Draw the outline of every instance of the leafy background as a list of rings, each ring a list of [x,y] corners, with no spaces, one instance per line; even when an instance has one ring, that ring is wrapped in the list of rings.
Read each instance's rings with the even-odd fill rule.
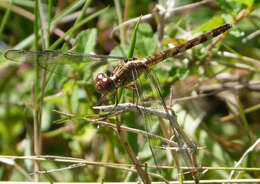
[[[1,180],[29,181],[38,176],[40,181],[137,181],[137,175],[123,170],[118,166],[113,169],[106,167],[101,167],[101,163],[132,163],[114,130],[106,126],[101,126],[79,119],[99,114],[91,107],[103,104],[115,104],[114,93],[102,97],[95,89],[95,78],[98,73],[112,71],[111,66],[118,64],[119,60],[61,64],[50,64],[47,71],[27,63],[17,63],[7,60],[2,54],[9,49],[36,50],[60,50],[64,53],[70,50],[81,53],[92,53],[127,57],[131,46],[130,41],[136,22],[115,30],[117,25],[142,15],[144,19],[138,27],[134,53],[134,57],[145,57],[169,48],[174,44],[179,44],[225,23],[233,23],[233,28],[211,47],[212,41],[207,42],[188,51],[174,58],[170,58],[151,69],[159,81],[162,95],[168,105],[176,111],[179,123],[197,145],[204,148],[197,153],[199,165],[209,167],[209,171],[205,172],[200,179],[228,179],[231,170],[246,151],[259,137],[259,103],[260,99],[259,70],[259,21],[260,13],[258,0],[225,0],[207,1],[196,7],[191,6],[197,1],[184,0],[180,1],[167,1],[175,6],[168,5],[166,1],[160,4],[164,8],[182,8],[171,16],[155,14],[154,18],[146,19],[145,15],[155,12],[155,7],[159,5],[157,1],[144,0],[118,1],[42,1],[37,9],[34,1],[24,0],[1,0],[0,5],[0,116],[0,155],[17,156],[28,156],[35,155],[35,146],[37,154],[75,157],[97,162],[97,164],[38,175],[28,175],[34,172],[34,161],[29,159],[10,160],[1,158],[0,173]],[[125,133],[132,148],[142,163],[153,163],[153,159],[147,145],[147,141],[143,136],[133,133]],[[248,179],[259,178],[259,144],[245,158],[239,167],[257,168],[253,171],[243,170],[232,177],[238,179]],[[129,112],[110,118],[106,121],[145,130],[145,125],[136,112]],[[142,98],[155,108],[159,108],[156,101],[158,97],[151,89],[151,83],[144,74],[137,82],[142,84]],[[70,162],[40,161],[39,170],[44,171],[69,167]],[[159,163],[163,165],[174,165],[172,157],[163,150],[155,150]],[[121,102],[133,102],[133,94],[130,86],[122,92]],[[155,129],[154,133],[162,135],[158,128],[158,117],[150,115],[149,124],[150,130]],[[168,180],[173,180],[177,178],[175,169],[166,169],[160,174]],[[75,115],[70,120],[52,110]],[[39,24],[35,23],[35,14],[46,19],[39,19]],[[37,117],[42,124],[34,129]],[[185,179],[192,179],[190,172],[184,175]],[[61,119],[60,124],[53,122]],[[154,168],[150,172],[157,172]],[[159,181],[155,177],[152,181]],[[37,140],[40,144],[36,145]]]

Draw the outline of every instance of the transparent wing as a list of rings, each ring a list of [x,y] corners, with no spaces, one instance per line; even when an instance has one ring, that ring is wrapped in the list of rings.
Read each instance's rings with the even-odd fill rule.
[[[140,158],[148,156],[150,158],[146,158],[149,163],[149,164],[153,164],[155,165],[157,170],[161,173],[161,169],[157,166],[162,165],[161,159],[162,160],[166,160],[161,158],[163,153],[160,150],[160,154],[155,148],[156,146],[160,145],[160,140],[152,138],[149,134],[159,135],[160,137],[160,131],[158,128],[158,122],[155,117],[152,117],[152,115],[145,111],[137,107],[139,113],[141,117],[143,126],[147,134],[145,138],[146,143],[143,148],[143,150],[141,153]],[[139,77],[140,75],[139,71],[135,70],[134,68],[131,72],[133,78],[136,97],[137,97],[137,102],[136,100],[137,105],[142,105],[140,106],[145,107],[145,100],[150,97],[147,96],[147,91],[151,91],[152,90],[151,86],[144,86],[144,85]],[[149,153],[148,155],[146,150],[150,150],[150,155]]]
[[[37,55],[38,59],[39,64],[65,64],[82,63],[92,61],[97,61],[109,59],[120,60],[127,59],[124,57],[111,56],[103,55],[86,54],[74,53],[70,52],[64,53],[60,51],[54,50],[35,51],[15,50],[8,50],[4,55],[6,59],[16,62],[26,62],[33,63]]]
[[[150,84],[148,87],[146,84],[145,88],[141,83],[141,79],[137,76],[139,76],[138,72],[134,68],[132,71],[132,75],[135,82],[135,91],[138,98],[138,105],[145,106],[144,102],[148,99],[159,99],[160,103],[154,104],[157,107],[151,107],[159,110],[163,110],[167,114],[166,118],[169,122],[169,124],[164,124],[164,122],[146,112],[143,112],[142,109],[139,109],[146,131],[150,133],[146,136],[146,140],[148,144],[151,155],[156,166],[158,171],[161,173],[160,165],[170,164],[167,160],[166,152],[163,148],[170,148],[166,145],[162,145],[162,141],[152,138],[149,134],[155,134],[170,139],[171,136],[164,130],[171,129],[174,134],[174,141],[178,143],[178,147],[172,147],[176,150],[180,148],[182,157],[187,165],[196,168],[197,166],[195,158],[192,154],[189,153],[186,147],[191,149],[196,145],[193,145],[182,129],[178,126],[176,118],[174,113],[168,109],[160,91],[159,82],[155,74],[148,70],[145,70],[145,77],[149,78]],[[177,152],[172,154],[173,158],[177,158]],[[192,174],[197,172],[194,168]],[[167,129],[161,127],[169,127]]]
[[[163,108],[167,115],[167,118],[166,118],[169,122],[169,128],[171,128],[174,134],[174,141],[178,142],[178,147],[181,151],[182,158],[184,159],[187,165],[192,167],[192,171],[191,173],[193,177],[194,180],[197,180],[199,175],[200,175],[199,172],[197,163],[196,154],[197,147],[190,139],[178,124],[177,119],[175,112],[171,109],[168,109],[160,91],[159,82],[157,76],[156,78],[156,74],[151,72],[147,70],[146,73],[150,80],[151,80],[153,87],[157,93],[158,97]],[[176,153],[175,156],[177,156]]]

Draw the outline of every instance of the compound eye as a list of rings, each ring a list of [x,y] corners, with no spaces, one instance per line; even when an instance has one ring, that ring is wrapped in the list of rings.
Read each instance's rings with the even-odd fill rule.
[[[110,87],[111,89],[112,84],[112,80],[103,73],[99,73],[96,78],[96,89],[101,93],[105,93],[111,90]]]
[[[108,77],[103,73],[99,73],[96,78],[96,82],[103,80],[101,79]]]

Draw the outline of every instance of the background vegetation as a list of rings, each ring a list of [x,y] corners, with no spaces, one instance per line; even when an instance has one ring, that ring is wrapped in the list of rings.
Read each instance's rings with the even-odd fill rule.
[[[100,72],[112,72],[111,66],[118,64],[118,60],[80,62],[83,60],[62,60],[60,64],[48,58],[44,59],[49,65],[36,65],[26,62],[16,63],[5,58],[3,54],[9,49],[34,50],[59,50],[64,53],[71,51],[81,53],[91,53],[129,57],[129,50],[134,46],[134,57],[145,57],[184,42],[204,32],[226,23],[233,23],[232,29],[218,38],[207,42],[173,58],[168,59],[152,68],[152,72],[157,76],[162,95],[167,105],[175,110],[179,123],[188,135],[199,148],[196,153],[199,166],[203,166],[200,180],[225,179],[250,179],[259,178],[260,153],[259,155],[260,118],[259,113],[260,92],[259,74],[260,64],[259,43],[260,15],[259,0],[212,0],[194,1],[190,0],[157,2],[149,0],[101,1],[79,0],[59,1],[1,0],[0,5],[0,150],[1,157],[0,180],[25,181],[37,180],[44,181],[137,181],[138,177],[129,157],[129,152],[122,142],[124,138],[142,164],[154,165],[154,160],[148,146],[147,138],[139,132],[122,129],[123,136],[115,125],[121,124],[127,127],[144,130],[146,122],[150,132],[170,139],[171,133],[167,122],[150,113],[148,120],[143,120],[138,112],[126,112],[99,122],[92,121],[100,113],[91,107],[101,105],[111,105],[115,103],[114,92],[103,97],[95,89],[95,77]],[[151,82],[144,74],[137,82],[141,87],[142,101],[159,110],[158,96],[151,88]],[[158,165],[176,166],[170,152],[154,147]],[[158,174],[170,181],[178,179],[176,168],[157,169],[152,167],[149,172]],[[133,102],[133,85],[122,91],[120,102]],[[140,15],[143,19],[138,28],[135,45],[129,42]],[[193,179],[189,169],[183,171],[185,180]],[[8,159],[2,156],[28,156],[22,159]],[[179,156],[181,166],[192,166]],[[32,155],[55,155],[61,157],[36,157]],[[37,176],[36,171],[54,171],[60,171],[41,174]],[[162,181],[159,177],[152,176],[151,181]],[[33,57],[26,55],[27,61],[33,61]],[[161,145],[160,141],[150,140],[154,144]],[[233,173],[231,171],[237,167],[241,169]],[[169,134],[163,132],[162,125]],[[116,27],[124,22],[125,26]]]

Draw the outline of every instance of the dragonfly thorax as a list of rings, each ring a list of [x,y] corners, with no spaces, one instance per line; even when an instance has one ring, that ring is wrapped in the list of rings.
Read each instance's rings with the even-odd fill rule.
[[[109,77],[103,73],[99,73],[96,78],[96,84],[95,86],[98,92],[104,94],[105,94],[109,92],[113,91],[113,90],[115,87],[113,80]]]

